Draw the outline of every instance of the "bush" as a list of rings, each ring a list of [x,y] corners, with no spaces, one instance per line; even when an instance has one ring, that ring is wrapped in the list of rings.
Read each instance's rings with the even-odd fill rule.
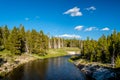
[[[3,51],[5,48],[2,46],[0,46],[0,51]]]
[[[80,56],[73,56],[69,59],[73,60],[77,60],[80,59]]]
[[[116,65],[115,66],[116,68],[120,68],[120,57],[119,55],[116,59],[115,63]]]

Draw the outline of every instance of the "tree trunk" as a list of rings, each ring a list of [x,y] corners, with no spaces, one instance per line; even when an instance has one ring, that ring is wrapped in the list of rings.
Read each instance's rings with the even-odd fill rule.
[[[58,38],[58,48],[62,48],[60,46],[61,40],[60,42],[60,38]]]
[[[82,53],[83,49],[83,44],[81,40],[80,45],[80,53]]]
[[[64,42],[62,38],[61,40],[61,46],[63,49],[64,46]]]
[[[27,42],[25,40],[25,50],[27,55],[29,52],[28,45],[27,47]]]
[[[51,41],[49,37],[49,42],[48,43],[50,49],[51,47]]]
[[[54,42],[53,46],[54,44],[54,49],[58,48],[56,46],[56,41],[54,37]]]
[[[115,65],[115,45],[113,43],[113,49],[112,60],[112,66],[114,69]]]

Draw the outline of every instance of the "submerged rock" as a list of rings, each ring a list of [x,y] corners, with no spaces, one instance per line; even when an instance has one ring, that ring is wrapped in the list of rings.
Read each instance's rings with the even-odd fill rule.
[[[119,73],[120,71],[119,71],[116,73],[116,71],[114,69],[100,66],[95,64],[84,65],[82,64],[83,65],[79,64],[78,67],[86,76],[87,77],[89,78],[86,80],[119,80],[118,77],[119,76],[120,76],[119,74],[116,74]]]
[[[98,69],[97,68],[95,72],[94,70],[92,77],[96,80],[108,80],[113,79],[114,80],[116,74],[114,72],[109,69],[101,68]]]

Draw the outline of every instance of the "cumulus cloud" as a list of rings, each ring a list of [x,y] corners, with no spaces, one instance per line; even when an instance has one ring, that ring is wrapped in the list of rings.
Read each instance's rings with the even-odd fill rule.
[[[111,30],[107,27],[106,27],[100,30],[104,31],[108,31]]]
[[[73,34],[62,34],[64,35],[59,35],[55,37],[67,38],[81,38],[81,36]]]
[[[83,26],[76,26],[74,29],[79,31],[83,29]]]
[[[93,11],[97,9],[93,6],[86,8],[86,10],[91,11],[89,10]]]
[[[30,20],[28,19],[30,18],[25,18],[26,21]]]
[[[96,27],[88,27],[90,28],[86,28],[85,31],[87,31],[98,30]]]
[[[76,7],[75,7],[71,9],[70,9],[63,13],[64,14],[68,14],[73,17],[76,16],[82,16],[82,12],[80,12],[80,8]]]

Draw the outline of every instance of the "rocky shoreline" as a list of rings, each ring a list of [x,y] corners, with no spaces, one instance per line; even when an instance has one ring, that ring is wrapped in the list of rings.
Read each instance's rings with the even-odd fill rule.
[[[86,64],[88,63],[84,63],[81,61],[75,61],[73,62],[86,76],[87,80],[120,80],[120,68],[112,68],[104,66],[102,66],[97,63],[90,63]]]
[[[8,61],[1,58],[1,62],[2,60],[1,64],[2,63],[0,66],[0,80],[4,77],[10,72],[14,69],[21,65],[30,61],[36,60],[36,58],[29,55],[24,55],[20,56],[16,57],[17,58],[12,61]]]

